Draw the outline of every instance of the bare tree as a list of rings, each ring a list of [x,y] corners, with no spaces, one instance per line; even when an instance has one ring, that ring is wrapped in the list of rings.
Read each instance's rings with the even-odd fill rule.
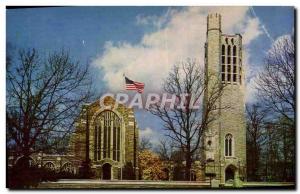
[[[267,115],[267,111],[261,105],[257,104],[252,104],[254,105],[246,105],[247,121],[247,162],[248,166],[247,167],[248,175],[249,179],[255,180],[259,180],[259,176],[258,175],[261,151],[262,147],[266,141],[266,135],[265,124]]]
[[[257,94],[261,103],[260,106],[253,105],[251,108],[247,107],[248,122],[247,145],[247,152],[253,156],[246,159],[253,159],[251,162],[247,161],[248,167],[248,171],[252,166],[252,174],[247,174],[256,178],[264,176],[258,176],[258,172],[264,175],[265,179],[272,181],[293,180],[295,177],[295,167],[293,162],[295,157],[295,120],[296,102],[295,57],[293,37],[289,36],[283,36],[274,42],[265,59],[266,64],[262,73],[260,73],[256,81],[257,89]]]
[[[74,122],[79,113],[80,108],[82,103],[88,101],[91,96],[91,82],[88,71],[88,66],[81,65],[77,62],[73,61],[67,52],[63,51],[50,54],[44,58],[40,57],[35,49],[25,51],[20,51],[18,60],[9,66],[7,70],[7,93],[6,116],[6,123],[8,139],[9,142],[16,145],[17,152],[24,156],[25,162],[33,152],[49,150],[54,147],[72,131]]]
[[[149,138],[145,137],[141,138],[141,139],[139,143],[139,150],[140,152],[145,150],[149,150],[152,149],[152,145],[153,146]]]
[[[295,75],[296,74],[294,45],[293,38],[289,36],[285,36],[280,39],[276,41],[268,53],[266,60],[266,64],[263,72],[259,76],[256,83],[257,83],[258,94],[259,98],[263,101],[265,106],[274,112],[288,119],[294,126],[294,122],[296,107],[296,94],[295,90],[296,86]]]
[[[172,159],[172,155],[175,150],[176,147],[174,143],[175,142],[169,141],[166,139],[160,139],[159,143],[156,148],[156,152],[157,152],[161,159],[162,160],[168,162],[170,162]]]
[[[216,105],[223,91],[224,85],[220,84],[218,75],[209,75],[204,72],[200,65],[194,60],[187,59],[187,61],[176,64],[164,82],[163,87],[165,93],[176,96],[177,105],[173,107],[162,106],[162,101],[151,106],[149,110],[150,112],[160,118],[164,124],[163,127],[168,132],[167,136],[173,140],[181,149],[185,156],[185,179],[190,181],[190,173],[193,157],[199,147],[202,134],[207,128],[208,124],[214,120],[218,108]],[[205,95],[205,108],[202,107],[201,101],[204,97]],[[191,108],[191,107],[199,105],[199,108]]]

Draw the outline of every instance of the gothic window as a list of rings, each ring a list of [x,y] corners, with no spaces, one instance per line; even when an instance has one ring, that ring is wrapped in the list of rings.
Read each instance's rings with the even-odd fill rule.
[[[233,156],[233,138],[231,134],[227,134],[225,137],[225,156]]]
[[[234,44],[233,49],[233,56],[236,56],[236,46]]]
[[[225,64],[225,45],[222,45],[222,64]]]
[[[235,64],[233,67],[233,82],[236,82],[237,80],[237,67]]]
[[[231,62],[231,57],[229,55],[227,58],[227,63],[230,64]]]
[[[222,45],[222,55],[225,55],[225,45]]]
[[[225,65],[222,65],[222,73],[225,73]]]
[[[231,73],[231,66],[229,64],[227,67],[227,72],[230,73]]]
[[[221,57],[222,69],[221,73],[222,72],[221,76],[222,82],[225,82],[226,80],[225,76],[226,78],[226,47],[223,43],[221,49],[221,55],[222,53]],[[226,37],[225,40],[226,44],[228,44],[228,40]],[[229,61],[230,61],[229,57],[228,59],[227,57],[227,64],[229,59]]]
[[[94,159],[95,161],[100,160],[105,158],[109,158],[116,161],[120,161],[120,154],[121,126],[121,121],[120,119],[114,112],[110,111],[104,111],[96,118],[95,122],[94,141]]]
[[[227,75],[227,81],[230,82],[231,80],[231,74],[229,72]]]
[[[64,172],[74,173],[74,168],[72,164],[68,162],[63,165],[61,170]]]
[[[55,170],[55,165],[51,162],[47,162],[44,166],[45,168],[51,170]]]
[[[227,50],[227,55],[230,56],[231,54],[231,47],[232,46],[228,45]]]

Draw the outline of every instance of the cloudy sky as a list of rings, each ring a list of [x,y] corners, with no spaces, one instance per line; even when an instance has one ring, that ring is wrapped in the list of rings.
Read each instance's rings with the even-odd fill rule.
[[[294,30],[294,7],[61,7],[57,8],[45,8],[11,9],[7,10],[7,41],[15,48],[36,48],[42,53],[46,53],[63,48],[69,50],[73,57],[81,61],[83,65],[88,63],[92,64],[94,80],[97,90],[113,92],[124,91],[124,72],[129,78],[146,83],[145,93],[160,91],[161,83],[174,63],[190,58],[196,59],[201,65],[204,61],[204,44],[206,37],[206,17],[208,13],[220,13],[222,17],[222,31],[227,34],[234,33],[240,33],[243,37],[244,54],[243,54],[246,71],[247,87],[246,101],[252,103],[255,99],[252,85],[255,77],[261,69],[266,52],[270,49],[273,43],[282,36],[292,34]],[[144,111],[136,111],[136,116],[141,130],[140,135],[153,138],[154,143],[158,141],[158,137],[164,137],[160,122],[152,115]]]

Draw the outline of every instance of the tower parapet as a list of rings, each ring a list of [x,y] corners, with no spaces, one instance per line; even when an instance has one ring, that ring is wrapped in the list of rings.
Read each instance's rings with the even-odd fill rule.
[[[212,13],[208,15],[207,18],[207,31],[213,30],[217,30],[221,31],[221,15],[217,13]]]

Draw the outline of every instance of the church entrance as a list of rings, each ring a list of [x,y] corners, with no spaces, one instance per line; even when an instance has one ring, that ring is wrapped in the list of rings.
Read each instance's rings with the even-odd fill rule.
[[[102,172],[103,174],[102,179],[105,180],[111,180],[111,165],[109,163],[105,163],[102,167]]]
[[[232,166],[228,166],[225,171],[225,182],[229,181],[229,180],[233,181],[235,177],[234,178],[235,174],[235,168]]]

